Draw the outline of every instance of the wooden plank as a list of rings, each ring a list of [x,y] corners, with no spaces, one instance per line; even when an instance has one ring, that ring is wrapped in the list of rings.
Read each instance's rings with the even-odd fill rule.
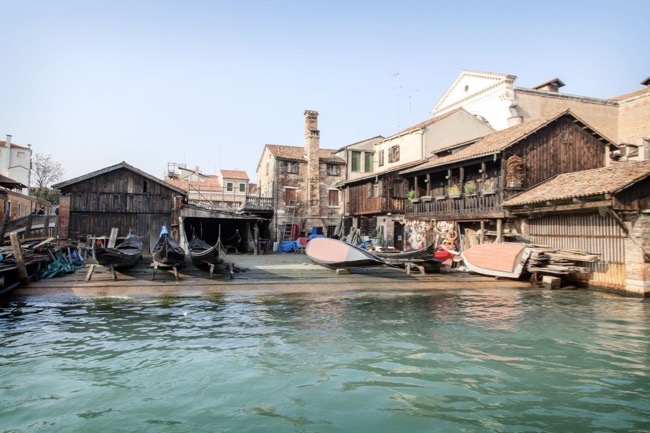
[[[18,237],[18,233],[14,231],[10,233],[10,238],[14,256],[14,260],[17,268],[19,279],[23,284],[29,284],[29,279],[23,257],[20,241]]]
[[[118,234],[118,228],[112,228],[111,231],[108,244],[108,248],[114,248],[115,246]]]

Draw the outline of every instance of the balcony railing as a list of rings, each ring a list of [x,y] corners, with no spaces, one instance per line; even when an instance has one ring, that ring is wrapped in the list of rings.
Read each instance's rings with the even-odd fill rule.
[[[246,201],[243,207],[247,210],[260,209],[268,210],[272,210],[274,205],[273,201],[273,197],[265,197],[254,195],[246,195]]]
[[[358,215],[384,213],[392,212],[393,213],[404,213],[406,206],[406,198],[392,198],[374,197],[362,200],[358,202],[349,203],[347,211],[351,214]]]
[[[415,203],[409,202],[406,208],[406,216],[423,215],[431,216],[442,215],[456,215],[460,214],[468,216],[479,214],[488,214],[502,212],[501,199],[501,195],[497,192],[492,194],[478,194],[468,195],[466,194],[452,197],[444,196],[426,198]]]

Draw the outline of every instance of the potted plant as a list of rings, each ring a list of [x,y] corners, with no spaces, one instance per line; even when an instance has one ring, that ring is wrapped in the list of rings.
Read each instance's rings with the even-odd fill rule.
[[[483,184],[482,194],[485,195],[490,195],[495,193],[496,191],[496,179],[492,178],[486,178]]]
[[[471,180],[467,181],[464,185],[464,193],[469,196],[475,195],[477,194],[478,186],[476,182],[477,181]]]
[[[521,188],[523,183],[524,178],[524,174],[523,159],[520,155],[514,154],[509,157],[506,162],[506,180],[508,187],[513,188]]]
[[[414,189],[410,189],[407,193],[407,198],[413,203],[418,203],[420,200],[417,193]]]
[[[456,198],[460,197],[461,193],[460,186],[455,183],[451,183],[447,189],[447,192],[450,198]]]

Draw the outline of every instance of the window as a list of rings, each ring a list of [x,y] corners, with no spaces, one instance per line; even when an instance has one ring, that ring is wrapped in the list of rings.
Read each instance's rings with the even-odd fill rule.
[[[246,192],[246,184],[244,183],[239,183],[239,192],[244,193]]]
[[[351,171],[354,172],[360,172],[361,154],[361,152],[357,151],[352,151],[351,154]]]
[[[23,151],[18,151],[17,154],[17,158],[22,159],[26,158],[25,157],[25,152]]]
[[[384,165],[384,150],[380,150],[379,153],[378,162],[378,166],[380,166],[380,167]]]
[[[329,175],[336,176],[340,175],[340,166],[338,165],[332,164],[328,164],[327,167],[327,174]]]
[[[331,206],[339,206],[339,191],[337,190],[329,190],[328,193],[328,205]]]
[[[290,206],[295,206],[297,202],[297,189],[293,188],[285,188],[285,205]]]
[[[388,161],[390,163],[399,161],[400,157],[400,152],[399,145],[394,145],[396,146],[392,146],[389,150]]]
[[[226,191],[229,192],[233,192],[234,188],[234,184],[231,182],[227,182],[226,185]]]
[[[266,170],[265,171],[265,175],[267,175],[268,177],[269,173],[269,162],[267,161],[265,165]]]
[[[364,156],[364,171],[367,172],[373,172],[374,167],[373,160],[373,154],[371,153],[365,153]]]
[[[299,172],[298,162],[287,162],[289,161],[285,162],[286,172],[289,173],[294,174],[298,174]]]

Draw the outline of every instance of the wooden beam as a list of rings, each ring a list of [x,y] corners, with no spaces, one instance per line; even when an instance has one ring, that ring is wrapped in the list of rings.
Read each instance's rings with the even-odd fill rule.
[[[18,233],[15,231],[10,233],[10,238],[15,262],[18,274],[19,280],[24,284],[28,284],[29,280],[22,252],[20,241],[18,237]]]

